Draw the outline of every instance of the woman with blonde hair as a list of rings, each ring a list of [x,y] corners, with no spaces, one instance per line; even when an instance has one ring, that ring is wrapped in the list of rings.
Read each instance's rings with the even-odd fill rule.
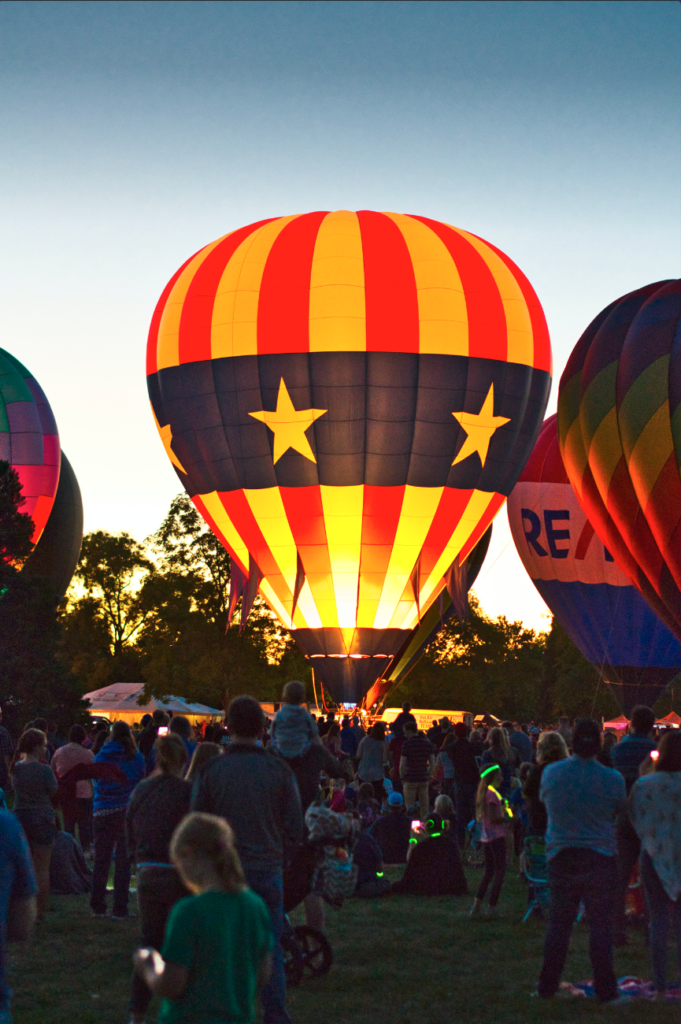
[[[545,731],[540,734],[537,745],[537,764],[532,765],[528,773],[523,786],[523,791],[528,807],[528,835],[535,837],[543,837],[546,831],[547,823],[547,815],[545,806],[539,798],[542,777],[544,769],[548,765],[567,758],[569,754],[565,741],[562,735],[556,731]]]
[[[159,1017],[160,1024],[211,1024],[215,1021],[253,1021],[256,991],[267,981],[274,942],[267,908],[263,900],[248,888],[230,827],[224,819],[203,813],[192,813],[177,827],[171,843],[171,857],[186,887],[193,895],[178,902],[171,912],[161,955],[154,949],[139,949],[135,955],[135,967],[151,990],[164,998]]]
[[[483,754],[481,760],[481,769],[493,764],[499,765],[502,773],[502,778],[499,786],[502,796],[507,799],[511,797],[511,778],[518,762],[517,754],[510,745],[506,730],[501,727],[495,727],[490,730],[488,737],[488,748]]]

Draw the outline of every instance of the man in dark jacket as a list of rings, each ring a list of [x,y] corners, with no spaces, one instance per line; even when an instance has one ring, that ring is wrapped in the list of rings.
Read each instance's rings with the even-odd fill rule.
[[[280,941],[283,923],[283,869],[286,856],[303,838],[303,821],[299,791],[293,773],[283,758],[270,755],[257,744],[264,731],[264,717],[259,703],[252,697],[242,696],[234,699],[229,706],[227,721],[231,742],[226,754],[207,765],[196,781],[192,798],[192,809],[224,817],[233,829],[236,845],[249,886],[263,899],[268,907],[276,943],[271,978],[261,993],[265,1024],[290,1024],[291,1019],[285,1005],[286,984]]]
[[[454,770],[454,790],[456,810],[456,833],[459,849],[465,849],[466,825],[475,818],[475,799],[479,778],[479,772],[474,749],[468,738],[467,726],[461,721],[454,725],[454,738],[444,747],[450,757]]]

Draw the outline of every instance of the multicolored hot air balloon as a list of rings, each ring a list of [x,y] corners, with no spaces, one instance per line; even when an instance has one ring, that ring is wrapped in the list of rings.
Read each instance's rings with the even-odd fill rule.
[[[565,632],[584,655],[596,667],[623,711],[627,716],[638,703],[652,706],[681,668],[681,644],[656,615],[601,542],[581,506],[567,476],[559,448],[555,415],[546,420],[528,463],[508,499],[508,517],[516,548],[535,586]]]
[[[57,426],[49,404],[38,382],[20,362],[4,350],[0,348],[0,459],[9,462],[20,478],[26,500],[20,511],[30,515],[34,521],[33,543],[38,543],[50,515],[57,491],[60,471],[60,447]]]
[[[550,342],[541,306],[529,282],[508,257],[478,236],[426,218],[366,211],[336,211],[277,218],[243,227],[204,247],[184,264],[165,288],[152,319],[148,345],[147,378],[152,407],[167,454],[197,508],[232,555],[237,591],[243,587],[246,612],[257,588],[292,633],[335,701],[360,701],[446,585],[446,576],[457,558],[466,559],[503,504],[533,447],[550,388]]]
[[[679,423],[681,396],[681,282],[677,281],[657,282],[617,299],[594,320],[577,343],[561,379],[558,412],[558,432],[567,475],[598,534],[612,552],[619,565],[677,637],[681,638],[681,430]]]

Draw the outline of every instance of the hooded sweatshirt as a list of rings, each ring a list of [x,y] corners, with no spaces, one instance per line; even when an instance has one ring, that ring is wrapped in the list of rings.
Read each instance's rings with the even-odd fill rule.
[[[126,809],[130,796],[135,787],[145,777],[145,761],[143,755],[137,750],[132,758],[128,756],[123,745],[114,741],[105,744],[95,759],[95,764],[107,763],[114,764],[125,773],[129,781],[125,784],[102,779],[95,781],[94,814],[109,813]]]

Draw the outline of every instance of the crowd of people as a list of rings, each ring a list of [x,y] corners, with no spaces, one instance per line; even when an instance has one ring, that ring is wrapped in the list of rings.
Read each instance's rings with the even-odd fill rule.
[[[542,848],[550,900],[537,998],[551,998],[558,993],[574,922],[582,908],[588,921],[596,997],[605,1003],[619,1003],[612,947],[626,943],[626,894],[638,863],[646,896],[653,971],[658,1000],[666,998],[668,924],[672,920],[681,959],[681,730],[668,730],[657,742],[651,709],[635,708],[628,734],[617,742],[593,720],[561,721],[554,730],[508,722],[476,730],[444,718],[422,732],[407,703],[393,722],[375,721],[366,731],[361,716],[310,715],[302,682],[286,685],[281,706],[271,723],[256,700],[245,695],[232,700],[225,721],[193,728],[185,717],[158,710],[133,727],[122,721],[72,725],[64,742],[56,725],[41,719],[29,722],[16,743],[0,724],[0,793],[4,807],[0,822],[0,1024],[9,1021],[9,995],[4,974],[4,938],[27,938],[33,918],[45,914],[56,877],[64,877],[63,857],[80,855],[78,881],[89,890],[93,917],[127,920],[132,872],[135,876],[141,940],[131,976],[129,1011],[132,1024],[144,1024],[153,993],[163,997],[159,1020],[164,1023],[249,1020],[259,990],[266,1024],[289,1024],[282,939],[287,911],[303,903],[308,926],[324,932],[326,903],[338,906],[348,897],[465,895],[468,891],[463,859],[484,868],[470,909],[473,919],[498,915],[507,868],[517,858],[522,872],[527,841]],[[384,869],[403,865],[401,877],[391,883]],[[106,905],[113,863],[113,901]]]

